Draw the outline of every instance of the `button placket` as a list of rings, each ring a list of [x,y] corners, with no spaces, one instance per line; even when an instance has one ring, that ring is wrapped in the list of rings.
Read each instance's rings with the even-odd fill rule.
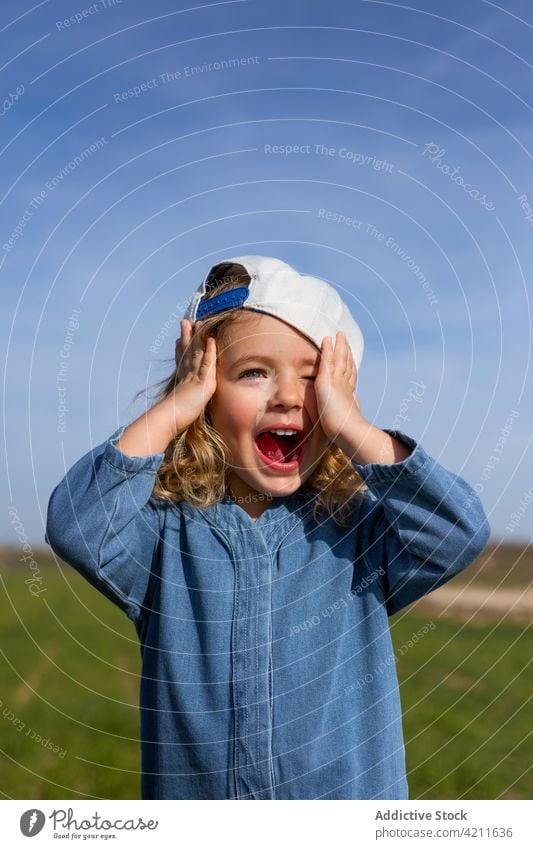
[[[286,508],[282,506],[277,520],[268,521],[269,509],[256,523],[244,522],[233,506],[219,503],[214,509],[200,511],[215,534],[224,540],[234,564],[235,584],[231,645],[232,655],[232,685],[234,716],[233,784],[235,799],[275,799],[275,778],[272,747],[273,694],[272,627],[272,582],[274,578],[274,556],[282,541],[301,521],[301,516],[287,513]]]
[[[270,585],[267,579],[270,571],[270,557],[264,549],[264,542],[258,530],[232,533],[232,540],[236,567],[235,596],[235,611],[232,646],[233,654],[233,687],[235,718],[235,781],[237,798],[258,799],[273,799],[272,777],[270,768],[271,756],[271,728],[269,666],[270,636]]]

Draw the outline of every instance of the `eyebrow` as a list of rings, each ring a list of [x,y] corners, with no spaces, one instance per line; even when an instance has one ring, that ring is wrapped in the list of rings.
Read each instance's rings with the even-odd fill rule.
[[[232,363],[231,368],[236,367],[250,361],[261,361],[270,364],[276,363],[273,359],[267,356],[257,355],[246,355],[239,358]],[[317,360],[313,358],[305,357],[297,360],[298,365],[305,365],[314,366],[317,362]]]

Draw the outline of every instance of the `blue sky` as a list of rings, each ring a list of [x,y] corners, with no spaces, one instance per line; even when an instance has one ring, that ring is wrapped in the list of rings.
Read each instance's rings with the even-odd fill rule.
[[[412,6],[391,2],[260,2],[253,0],[206,4],[99,0],[95,3],[45,1],[32,6],[6,1],[0,10],[4,104],[0,110],[1,188],[0,276],[3,306],[1,317],[4,372],[4,449],[2,543],[17,544],[7,507],[14,507],[29,539],[41,544],[48,496],[68,466],[141,410],[132,400],[135,391],[166,374],[184,307],[211,263],[226,257],[251,254],[276,256],[338,287],[364,332],[366,348],[357,386],[363,414],[378,427],[395,427],[419,440],[438,461],[476,486],[490,519],[494,539],[522,542],[531,538],[531,393],[531,285],[533,214],[531,91],[532,19],[528,2],[427,2]]]

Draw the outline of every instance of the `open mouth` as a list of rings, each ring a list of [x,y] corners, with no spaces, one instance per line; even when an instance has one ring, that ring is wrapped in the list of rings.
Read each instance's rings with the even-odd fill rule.
[[[287,434],[283,435],[269,430],[256,435],[255,442],[258,451],[263,461],[273,468],[277,468],[287,470],[298,467],[303,451],[305,436],[304,432],[297,432],[292,435]]]

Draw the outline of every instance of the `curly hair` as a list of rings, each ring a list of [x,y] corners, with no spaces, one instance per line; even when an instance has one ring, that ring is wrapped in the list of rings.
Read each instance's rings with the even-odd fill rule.
[[[175,503],[185,501],[195,508],[203,508],[218,502],[228,495],[227,475],[231,468],[231,454],[224,440],[211,422],[211,400],[196,420],[174,438],[167,447],[163,461],[159,468],[152,495],[156,498]],[[350,458],[333,442],[326,450],[314,471],[304,485],[313,499],[313,517],[318,524],[321,512],[340,526],[349,526],[352,520],[355,495],[368,489],[353,467]],[[207,337],[212,336],[223,344],[228,329],[242,318],[248,318],[254,313],[242,308],[234,308],[221,311],[202,320],[199,334],[205,347]],[[248,285],[249,278],[242,266],[234,266],[226,269],[223,278],[209,289],[209,279],[207,299],[237,286]],[[172,392],[179,383],[176,367],[171,375],[155,385],[162,387],[155,397],[154,405]]]

